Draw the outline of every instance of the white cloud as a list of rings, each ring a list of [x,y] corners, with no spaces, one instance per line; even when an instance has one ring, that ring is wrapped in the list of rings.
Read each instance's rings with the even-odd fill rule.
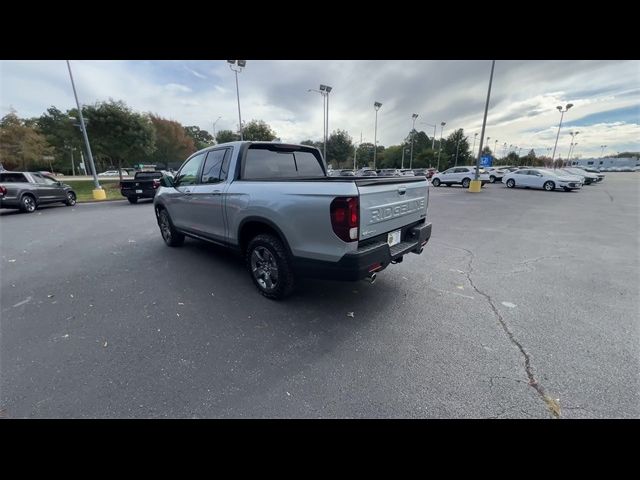
[[[384,103],[378,114],[378,142],[385,145],[398,144],[411,129],[411,113],[419,113],[417,127],[432,135],[434,129],[420,122],[436,124],[446,120],[445,135],[462,127],[469,136],[480,131],[490,66],[486,61],[250,61],[238,78],[243,120],[262,119],[271,125],[284,142],[298,142],[307,138],[320,139],[322,132],[322,100],[318,94],[306,91],[322,83],[331,84],[329,130],[344,129],[354,138],[374,139],[374,100]],[[616,110],[640,107],[640,61],[497,61],[487,126],[485,136],[525,148],[545,149],[554,145],[560,115],[554,107],[571,102],[575,105],[564,117],[564,125],[584,121],[585,125],[571,128],[579,130],[577,154],[600,155],[600,144],[608,144],[614,151],[640,150],[639,119],[627,116],[622,122],[615,114]],[[151,112],[209,130],[217,117],[222,116],[215,130],[238,128],[235,77],[224,60],[190,63],[165,61],[138,62],[130,61],[73,61],[72,66],[81,102],[88,103],[110,99],[121,99],[138,111]],[[65,110],[75,105],[64,61],[0,61],[0,113],[4,114],[11,105],[23,116],[40,116],[51,104]],[[570,128],[563,127],[558,146],[559,152],[568,150]]]

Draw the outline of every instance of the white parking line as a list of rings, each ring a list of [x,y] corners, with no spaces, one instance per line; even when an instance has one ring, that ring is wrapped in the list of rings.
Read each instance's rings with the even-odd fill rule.
[[[14,308],[18,307],[27,303],[31,301],[32,299],[31,295],[24,300],[13,305]]]

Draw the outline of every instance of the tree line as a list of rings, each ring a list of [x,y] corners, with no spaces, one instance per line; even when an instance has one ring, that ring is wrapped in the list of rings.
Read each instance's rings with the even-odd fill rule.
[[[111,100],[83,106],[83,114],[97,170],[130,168],[137,164],[154,164],[163,169],[178,168],[191,153],[211,145],[239,140],[239,133],[231,130],[219,130],[214,138],[209,132],[194,125],[184,126],[178,121],[164,118],[156,114],[135,112],[123,102]],[[50,170],[66,174],[79,173],[80,157],[87,158],[76,108],[63,111],[52,105],[40,117],[20,118],[13,109],[0,120],[0,165],[9,170]],[[355,142],[346,130],[337,129],[328,136],[326,148],[326,161],[335,169],[354,167],[354,156],[356,168],[373,167],[374,147],[376,151],[376,168],[414,168],[437,167],[442,171],[456,164],[467,165],[475,163],[475,157],[463,129],[457,129],[444,139],[430,137],[424,131],[410,130],[399,145],[375,146],[369,142]],[[254,141],[277,141],[277,133],[264,120],[252,120],[243,125],[243,139]],[[538,157],[532,149],[525,157],[512,152],[500,159],[494,159],[495,165],[546,165],[551,159]],[[299,143],[316,147],[323,151],[323,141],[307,139]],[[483,149],[483,155],[494,155],[488,146]]]
[[[239,139],[239,135],[229,130],[220,130],[215,138],[207,131],[195,126],[184,126],[180,122],[162,117],[156,114],[135,112],[122,101],[111,100],[84,106],[82,111],[93,156],[98,172],[109,169],[131,168],[138,164],[154,164],[163,169],[178,168],[189,155],[198,150],[215,144]],[[52,105],[39,117],[21,118],[14,109],[0,119],[0,163],[6,170],[47,170],[66,174],[83,173],[80,169],[81,158],[88,158],[80,127],[78,112],[75,108],[63,111]],[[262,120],[252,120],[243,126],[243,135],[246,140],[276,140],[276,133]]]

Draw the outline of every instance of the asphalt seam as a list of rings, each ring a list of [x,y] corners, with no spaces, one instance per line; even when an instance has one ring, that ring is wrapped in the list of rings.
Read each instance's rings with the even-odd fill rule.
[[[486,299],[490,306],[501,327],[506,334],[510,342],[517,347],[524,359],[524,365],[526,374],[528,378],[528,385],[536,391],[546,405],[553,418],[560,418],[561,415],[559,403],[546,393],[544,388],[536,378],[533,372],[530,356],[525,349],[522,344],[515,336],[498,310],[491,296],[479,289],[474,283],[471,277],[473,270],[473,261],[475,257],[474,253],[470,250],[460,247],[454,247],[450,245],[450,247],[464,251],[469,254],[469,259],[466,272],[464,272],[467,279],[472,288],[480,295]]]

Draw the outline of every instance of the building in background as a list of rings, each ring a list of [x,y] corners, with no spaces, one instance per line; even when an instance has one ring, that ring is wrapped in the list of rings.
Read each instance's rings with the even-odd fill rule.
[[[583,166],[597,168],[606,171],[616,171],[613,169],[633,169],[640,166],[640,162],[639,157],[625,157],[621,158],[613,157],[605,157],[603,158],[588,158],[572,159],[571,164],[578,167]]]

